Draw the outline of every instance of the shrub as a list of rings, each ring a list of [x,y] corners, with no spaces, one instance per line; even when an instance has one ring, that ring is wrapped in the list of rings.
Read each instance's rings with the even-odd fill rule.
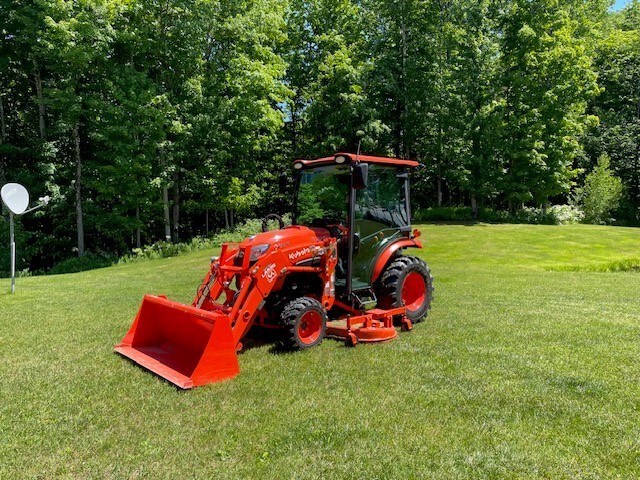
[[[484,208],[478,210],[478,221],[494,223],[552,224],[578,223],[583,219],[584,215],[578,207],[571,205],[555,205],[545,209],[539,208],[525,207],[513,213],[505,211]],[[414,216],[414,221],[473,221],[471,207],[432,207],[418,210]]]
[[[83,257],[75,257],[67,259],[58,263],[48,271],[49,274],[56,274],[73,273],[105,267],[112,265],[116,261],[114,257],[87,252]]]
[[[595,223],[602,224],[611,222],[611,212],[619,206],[623,188],[621,180],[614,175],[610,168],[610,157],[604,153],[598,159],[597,164],[593,171],[587,176],[583,187],[577,191],[576,198],[577,202],[582,208],[585,214],[584,220],[589,223]]]
[[[162,241],[140,248],[133,249],[131,254],[121,257],[117,263],[126,263],[146,259],[151,259],[171,257],[184,253],[212,249],[220,246],[224,243],[240,242],[249,236],[260,232],[262,227],[262,222],[258,219],[249,219],[237,226],[232,230],[223,230],[215,234],[209,238],[203,237],[195,237],[187,242],[174,243]],[[290,217],[286,214],[283,218],[285,224],[290,223]],[[273,228],[275,222],[272,222],[268,225]]]
[[[583,265],[562,265],[552,268],[552,270],[567,271],[601,272],[640,272],[640,257],[633,257],[629,258],[625,258],[603,263],[595,263]]]
[[[472,221],[472,209],[469,207],[430,207],[428,208],[420,209],[415,212],[413,216],[414,220],[423,221]]]
[[[574,205],[554,205],[549,208],[549,210],[556,220],[556,224],[564,224],[579,223],[583,221],[585,214],[578,206]]]

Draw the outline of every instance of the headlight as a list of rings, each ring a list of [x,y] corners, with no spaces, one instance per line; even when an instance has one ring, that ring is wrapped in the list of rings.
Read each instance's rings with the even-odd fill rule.
[[[260,258],[266,252],[269,247],[269,244],[261,244],[259,245],[253,246],[250,251],[250,256],[248,261],[253,262]]]
[[[346,157],[342,155],[339,155],[335,157],[335,162],[338,164],[342,164],[346,162]]]

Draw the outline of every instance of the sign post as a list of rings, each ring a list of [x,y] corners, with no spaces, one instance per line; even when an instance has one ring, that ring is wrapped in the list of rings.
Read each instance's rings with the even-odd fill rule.
[[[15,224],[14,215],[22,215],[47,205],[50,199],[49,196],[39,198],[39,204],[27,210],[29,203],[29,194],[25,187],[16,183],[9,183],[0,188],[0,197],[9,210],[10,232],[11,271],[11,294],[15,292],[16,247],[15,240]]]
[[[11,262],[11,293],[15,293],[15,276],[16,254],[15,240],[14,227],[14,216],[13,212],[10,212],[10,240]]]

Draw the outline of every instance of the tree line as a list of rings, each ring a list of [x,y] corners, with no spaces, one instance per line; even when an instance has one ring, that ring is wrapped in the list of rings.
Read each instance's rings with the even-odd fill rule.
[[[618,221],[640,222],[640,1],[634,0],[621,12],[610,12],[608,0],[33,0],[0,3],[0,183],[19,181],[35,195],[52,195],[50,207],[20,221],[21,267],[45,268],[73,255],[118,254],[160,239],[178,241],[272,211],[284,212],[290,199],[290,160],[321,156],[344,150],[415,158],[425,165],[413,178],[414,206],[469,205],[475,213],[481,207],[509,209],[580,201],[593,183],[588,174],[619,178],[620,192],[614,194]],[[6,222],[0,222],[0,231],[6,238]]]

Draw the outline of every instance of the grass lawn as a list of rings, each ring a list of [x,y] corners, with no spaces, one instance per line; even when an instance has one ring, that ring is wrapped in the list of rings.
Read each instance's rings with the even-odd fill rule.
[[[165,293],[171,298],[189,303],[208,265],[209,252],[119,266],[77,274],[18,279],[16,295],[8,295],[8,278],[0,282],[0,478],[50,477],[163,478],[640,478],[640,272],[594,272],[613,264],[639,265],[640,229],[589,226],[421,225],[426,247],[420,254],[431,265],[436,281],[436,298],[428,320],[390,343],[345,348],[341,342],[327,340],[319,347],[303,353],[275,354],[268,345],[250,349],[240,356],[241,374],[234,380],[183,392],[112,352],[129,327],[144,293]]]

